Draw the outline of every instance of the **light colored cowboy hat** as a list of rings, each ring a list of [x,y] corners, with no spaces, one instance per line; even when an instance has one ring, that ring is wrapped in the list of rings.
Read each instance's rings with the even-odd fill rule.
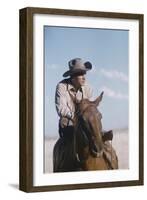
[[[84,62],[81,58],[76,58],[74,59],[73,59],[68,62],[69,68],[69,70],[64,73],[63,76],[64,77],[70,76],[78,73],[86,73],[87,71],[92,69],[92,64],[88,61]]]

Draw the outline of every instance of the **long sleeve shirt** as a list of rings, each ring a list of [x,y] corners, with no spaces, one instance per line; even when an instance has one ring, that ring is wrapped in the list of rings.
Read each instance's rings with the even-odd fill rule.
[[[72,125],[72,121],[70,119],[72,119],[74,116],[75,110],[75,106],[73,101],[71,97],[71,95],[78,100],[80,100],[85,99],[83,98],[90,99],[92,96],[92,90],[90,86],[87,83],[83,86],[76,92],[75,89],[71,83],[71,80],[69,79],[65,79],[58,83],[58,84],[56,88],[55,99],[55,103],[57,112],[60,118],[64,117],[69,119],[69,123],[67,124]]]

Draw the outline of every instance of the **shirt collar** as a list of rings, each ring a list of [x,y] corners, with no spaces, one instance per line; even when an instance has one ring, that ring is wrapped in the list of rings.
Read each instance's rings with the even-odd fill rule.
[[[75,89],[71,82],[70,78],[67,86],[69,91],[75,91]],[[83,88],[82,87],[77,91],[83,92]]]

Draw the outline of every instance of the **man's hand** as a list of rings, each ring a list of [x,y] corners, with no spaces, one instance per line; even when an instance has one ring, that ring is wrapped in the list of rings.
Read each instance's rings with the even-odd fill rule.
[[[62,128],[68,127],[67,126],[69,122],[69,119],[65,117],[62,117],[60,121],[60,124]]]

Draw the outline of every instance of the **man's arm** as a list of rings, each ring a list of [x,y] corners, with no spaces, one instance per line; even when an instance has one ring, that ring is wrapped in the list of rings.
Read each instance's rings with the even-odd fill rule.
[[[64,85],[61,83],[59,83],[56,88],[55,101],[56,108],[57,112],[60,117],[67,117],[65,118],[71,119],[73,118],[73,114],[67,105],[67,96],[66,89],[65,85]]]

